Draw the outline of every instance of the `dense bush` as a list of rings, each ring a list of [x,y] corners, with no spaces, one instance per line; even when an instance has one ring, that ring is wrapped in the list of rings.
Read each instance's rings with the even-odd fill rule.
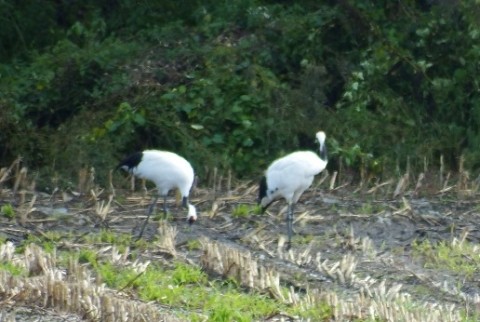
[[[132,151],[152,147],[173,150],[190,159],[201,176],[208,168],[233,169],[238,176],[250,177],[258,174],[274,158],[293,149],[317,149],[312,137],[318,129],[326,130],[331,154],[330,168],[337,168],[341,164],[353,170],[369,171],[375,175],[404,169],[408,160],[412,167],[422,168],[425,157],[433,165],[443,154],[449,166],[454,169],[462,153],[473,170],[477,166],[480,122],[478,83],[475,78],[478,71],[479,8],[472,2],[414,2],[328,1],[282,2],[239,0],[227,2],[169,1],[161,2],[116,0],[98,4],[93,1],[46,1],[42,7],[33,2],[3,1],[0,18],[7,23],[0,33],[2,38],[0,74],[1,97],[0,138],[2,164],[7,164],[18,155],[45,180],[58,173],[64,184],[74,183],[79,167],[94,166],[101,182],[119,158]],[[41,28],[49,28],[49,37],[36,31]]]

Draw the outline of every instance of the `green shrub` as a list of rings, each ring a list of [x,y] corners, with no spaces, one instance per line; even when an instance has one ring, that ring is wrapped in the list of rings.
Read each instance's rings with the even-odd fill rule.
[[[475,169],[478,164],[480,115],[476,106],[479,99],[475,77],[480,50],[477,45],[480,32],[477,6],[472,2],[419,4],[415,2],[379,4],[368,1],[330,3],[310,1],[297,3],[250,0],[238,0],[228,3],[187,1],[180,4],[170,1],[160,4],[150,2],[122,1],[106,5],[87,0],[67,7],[63,1],[42,6],[6,1],[0,5],[13,15],[0,15],[7,28],[0,32],[5,38],[0,57],[9,57],[0,66],[1,99],[0,140],[2,159],[8,162],[21,155],[28,166],[38,170],[38,188],[58,185],[74,187],[79,168],[94,168],[96,182],[105,186],[109,171],[121,157],[134,151],[149,148],[172,150],[190,159],[201,178],[215,167],[223,171],[232,169],[237,177],[256,177],[274,158],[296,149],[318,149],[313,140],[315,131],[322,129],[327,133],[327,145],[332,147],[329,167],[379,175],[385,172],[404,171],[408,162],[412,169],[423,170],[424,160],[436,167],[442,154],[449,169],[458,169],[459,155],[464,155],[467,169]],[[49,37],[33,38],[31,30],[37,30],[41,21],[49,27]],[[59,21],[58,12],[65,13]]]

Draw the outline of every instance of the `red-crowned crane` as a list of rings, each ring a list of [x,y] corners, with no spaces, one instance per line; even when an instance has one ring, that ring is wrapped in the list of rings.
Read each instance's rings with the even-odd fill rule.
[[[167,212],[166,201],[169,190],[178,189],[182,197],[182,206],[188,209],[187,221],[191,224],[196,221],[197,217],[196,208],[188,202],[189,193],[194,181],[194,171],[190,163],[182,157],[172,152],[155,150],[146,150],[144,151],[135,153],[126,158],[117,165],[116,169],[121,168],[137,177],[152,181],[156,186],[158,190],[158,194],[148,208],[146,219],[139,234],[138,239],[142,237],[146,225],[151,215],[160,196],[163,196],[163,210],[166,215]]]
[[[316,132],[316,138],[320,146],[320,151],[319,155],[311,151],[298,151],[289,154],[272,162],[260,182],[259,189],[259,197],[258,201],[262,208],[262,212],[266,210],[271,203],[276,200],[282,198],[288,203],[287,218],[286,216],[288,240],[287,251],[291,246],[291,242],[293,227],[293,223],[294,207],[300,197],[307,188],[309,188],[313,181],[315,176],[324,170],[327,164],[327,149],[325,144],[326,134],[322,131]]]

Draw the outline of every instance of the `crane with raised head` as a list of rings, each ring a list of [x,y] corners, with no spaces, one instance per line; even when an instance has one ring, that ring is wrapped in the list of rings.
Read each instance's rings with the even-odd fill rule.
[[[259,197],[258,202],[262,208],[263,213],[273,201],[283,198],[287,202],[288,206],[286,221],[288,238],[287,249],[290,249],[293,229],[293,225],[294,207],[305,190],[309,188],[313,181],[315,176],[324,170],[328,162],[327,153],[327,149],[325,144],[326,134],[322,131],[316,132],[316,138],[319,144],[319,154],[309,151],[299,151],[291,153],[272,162],[266,171],[260,182],[259,189]]]

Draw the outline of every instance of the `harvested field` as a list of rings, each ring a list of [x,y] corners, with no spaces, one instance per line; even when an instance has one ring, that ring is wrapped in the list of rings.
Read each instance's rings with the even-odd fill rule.
[[[173,321],[194,320],[227,321],[232,320],[309,321],[475,321],[479,318],[480,288],[480,255],[478,222],[480,215],[475,184],[464,179],[447,179],[435,185],[424,185],[438,179],[419,176],[424,181],[404,179],[362,186],[335,182],[334,176],[323,175],[302,197],[296,209],[292,250],[285,251],[285,202],[275,202],[264,215],[255,214],[256,183],[223,181],[211,188],[197,187],[190,201],[200,210],[200,220],[190,227],[185,220],[185,213],[171,195],[168,206],[171,212],[166,220],[151,220],[141,241],[128,237],[137,234],[154,191],[147,192],[137,187],[134,191],[90,186],[77,189],[85,192],[60,191],[50,194],[34,192],[27,182],[1,191],[1,218],[0,275],[1,321],[23,320],[62,321]],[[140,279],[152,265],[172,269],[180,263],[200,268],[209,279],[195,284],[220,291],[210,283],[232,284],[239,293],[267,298],[279,305],[265,315],[218,315],[213,307],[179,292],[180,300],[166,296],[147,301],[141,293]],[[81,257],[64,261],[61,254],[94,250],[98,263],[108,262],[117,267],[128,268],[137,273],[118,287],[110,286],[107,279],[99,277],[99,268]],[[27,273],[15,275],[6,263],[22,269]],[[182,287],[189,282],[179,282],[171,288]],[[9,210],[16,215],[9,219]]]

